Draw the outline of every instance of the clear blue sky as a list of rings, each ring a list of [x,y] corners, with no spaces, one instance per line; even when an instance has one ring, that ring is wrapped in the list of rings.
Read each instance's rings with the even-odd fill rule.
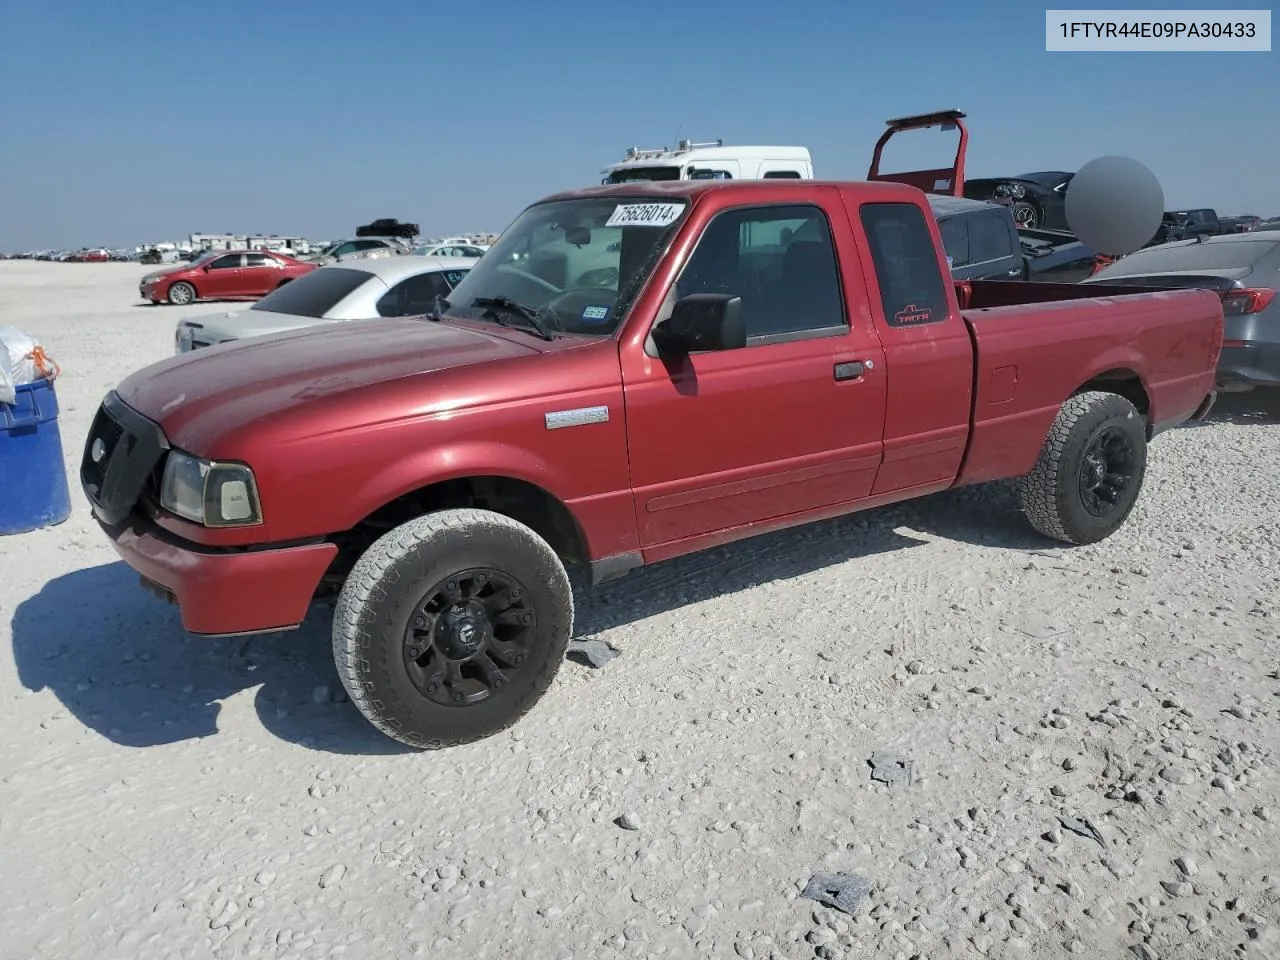
[[[419,222],[428,235],[504,228],[526,204],[555,189],[599,182],[599,168],[620,158],[627,147],[672,145],[676,137],[809,146],[821,177],[859,178],[887,117],[955,106],[969,113],[972,133],[969,172],[975,177],[1079,166],[1100,155],[1136,157],[1157,173],[1170,207],[1210,205],[1225,213],[1280,215],[1280,54],[1049,54],[1044,51],[1044,5],[972,1],[904,4],[795,0],[783,4],[631,2],[345,2],[0,0],[0,250],[128,244],[186,237],[191,231],[294,233],[329,240],[383,215]],[[928,165],[943,149],[943,134],[929,131],[890,158],[892,168]]]

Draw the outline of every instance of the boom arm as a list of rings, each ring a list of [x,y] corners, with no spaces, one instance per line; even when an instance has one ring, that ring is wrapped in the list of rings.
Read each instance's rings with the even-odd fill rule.
[[[917,187],[925,192],[958,197],[963,196],[965,155],[967,150],[968,132],[964,120],[965,114],[957,110],[946,110],[936,112],[887,120],[887,128],[876,143],[867,179],[871,181],[883,181],[900,183]],[[909,130],[925,129],[938,126],[944,131],[956,130],[960,133],[952,167],[887,174],[879,171],[883,148],[895,134]]]

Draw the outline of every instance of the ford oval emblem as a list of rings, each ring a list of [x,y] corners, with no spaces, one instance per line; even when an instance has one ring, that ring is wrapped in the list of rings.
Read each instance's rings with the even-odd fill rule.
[[[106,449],[102,439],[99,438],[94,440],[91,449],[91,457],[94,463],[100,463],[106,454]]]

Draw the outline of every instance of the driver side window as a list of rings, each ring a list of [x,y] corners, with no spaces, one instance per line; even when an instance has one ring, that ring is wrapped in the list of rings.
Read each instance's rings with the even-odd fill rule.
[[[674,285],[677,298],[699,293],[729,294],[741,298],[749,344],[835,335],[848,330],[835,246],[827,219],[821,208],[807,204],[734,209],[717,214],[706,227],[693,254]]]

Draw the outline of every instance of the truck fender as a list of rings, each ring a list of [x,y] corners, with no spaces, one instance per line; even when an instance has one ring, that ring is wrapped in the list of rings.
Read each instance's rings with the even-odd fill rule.
[[[467,441],[428,448],[398,461],[394,466],[375,475],[349,499],[355,514],[344,518],[345,526],[352,527],[377,510],[399,498],[425,487],[448,481],[476,477],[499,477],[522,481],[540,488],[567,508],[568,479],[537,455],[526,449],[489,441]],[[575,522],[581,524],[581,519],[575,516]]]
[[[1078,385],[1074,393],[1079,393],[1087,389],[1108,390],[1126,397],[1149,421],[1155,412],[1151,409],[1151,396],[1145,361],[1139,353],[1127,345],[1118,345],[1093,359],[1078,377]]]

